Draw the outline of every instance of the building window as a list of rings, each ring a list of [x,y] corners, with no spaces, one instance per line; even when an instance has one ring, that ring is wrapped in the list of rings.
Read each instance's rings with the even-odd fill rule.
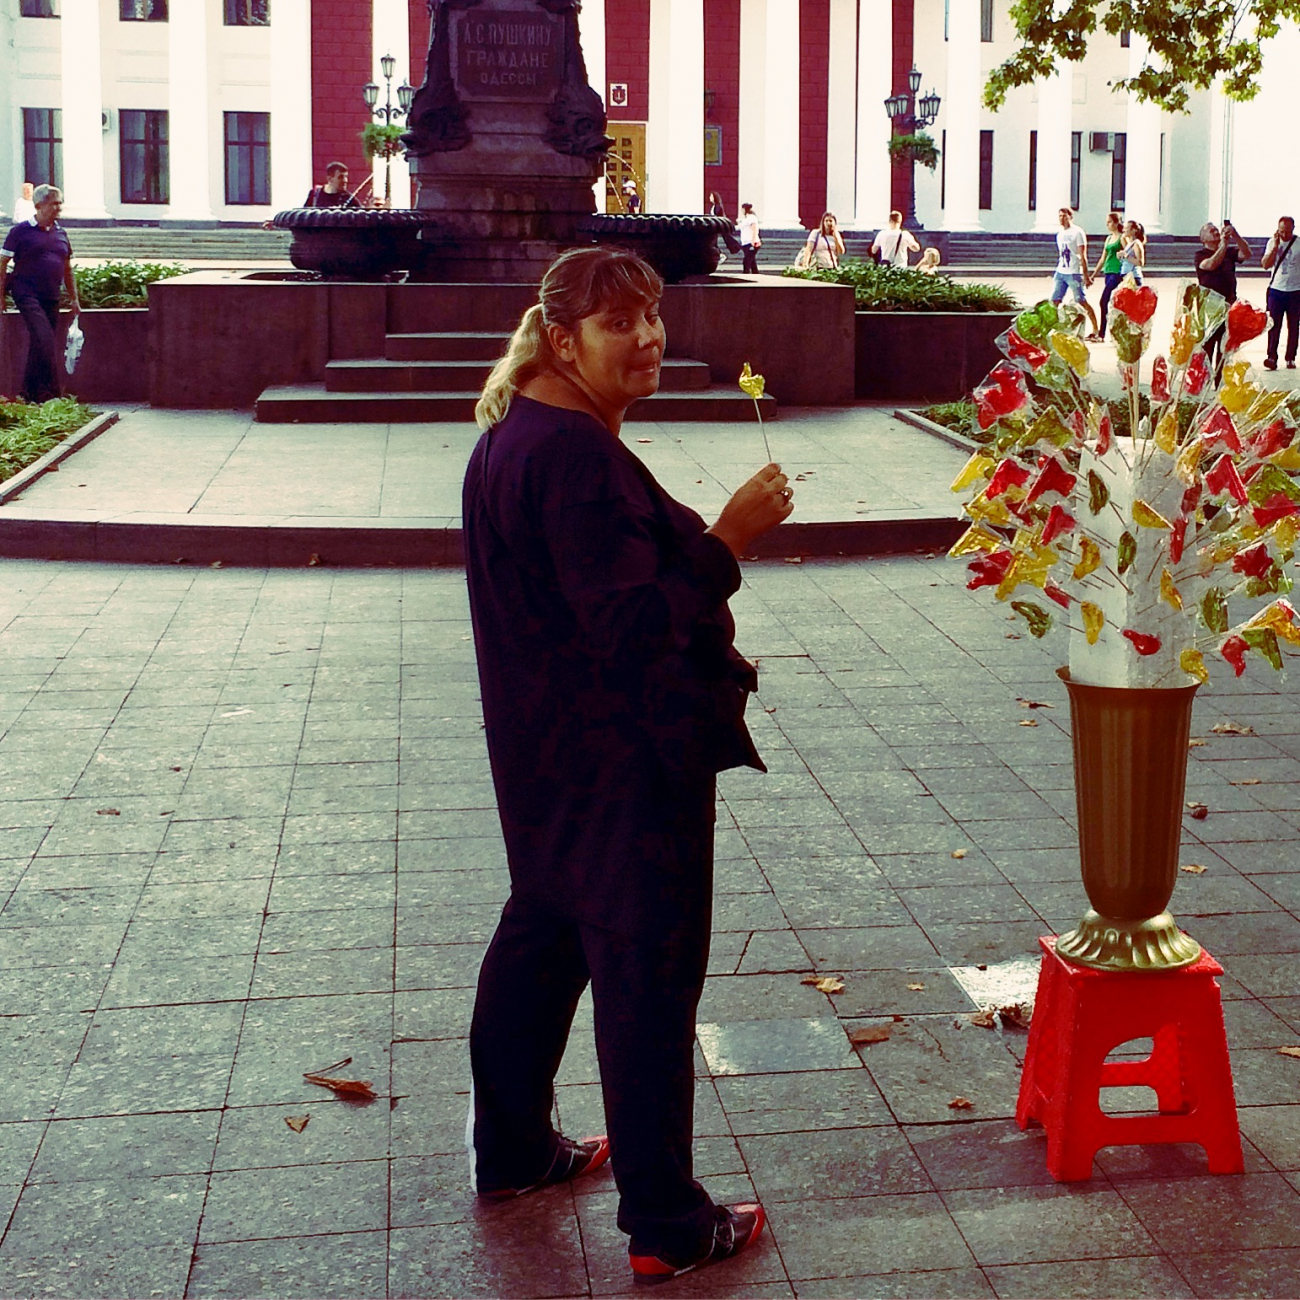
[[[1082,132],[1071,132],[1070,186],[1070,197],[1069,201],[1071,208],[1077,212],[1080,207],[1082,143]]]
[[[988,211],[993,205],[993,143],[994,131],[981,129],[979,147],[979,209]]]
[[[169,200],[168,113],[164,110],[134,110],[122,109],[119,114],[120,130],[120,194],[122,203],[167,204]]]
[[[35,18],[59,18],[59,0],[20,0],[20,16]]]
[[[1126,132],[1114,133],[1112,156],[1110,194],[1110,206],[1114,211],[1124,211],[1126,192]]]
[[[23,108],[24,156],[23,180],[35,185],[51,184],[62,189],[62,162],[61,109]]]
[[[980,0],[980,38],[982,42],[993,42],[993,34],[994,0]]]
[[[1032,129],[1029,134],[1028,192],[1028,199],[1027,206],[1030,211],[1036,210],[1037,200],[1038,132]]]
[[[270,203],[270,114],[262,112],[225,112],[224,117],[225,180],[225,202],[231,205],[264,205]]]
[[[166,21],[168,17],[167,0],[119,0],[119,21]]]
[[[224,0],[224,26],[268,26],[270,22],[270,0]]]
[[[946,129],[942,129],[941,134],[940,163],[940,209],[946,208],[946,160],[947,156],[946,139]]]

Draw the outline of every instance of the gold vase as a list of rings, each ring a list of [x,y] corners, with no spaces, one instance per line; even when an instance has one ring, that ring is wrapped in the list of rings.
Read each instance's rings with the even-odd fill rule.
[[[1172,689],[1098,687],[1071,681],[1067,669],[1059,669],[1070,699],[1082,879],[1091,907],[1076,928],[1058,938],[1057,955],[1079,965],[1114,971],[1162,971],[1184,966],[1198,959],[1200,946],[1180,930],[1167,909],[1177,879],[1190,724],[1196,685]]]

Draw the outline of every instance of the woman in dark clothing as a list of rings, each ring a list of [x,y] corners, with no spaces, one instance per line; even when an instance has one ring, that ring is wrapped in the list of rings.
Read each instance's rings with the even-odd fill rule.
[[[765,1221],[759,1205],[717,1207],[691,1175],[694,1016],[706,969],[710,929],[715,776],[726,767],[762,765],[742,721],[757,675],[735,650],[727,600],[740,584],[737,557],[753,539],[790,513],[791,491],[779,466],[769,464],[736,492],[713,527],[668,496],[618,436],[627,407],[657,390],[665,335],[658,311],[663,282],[644,261],[618,250],[587,248],[557,259],[485,388],[476,416],[485,429],[467,468],[463,507],[468,584],[489,750],[513,887],[480,973],[470,1041],[473,1093],[467,1134],[475,1191],[500,1200],[589,1173],[611,1156],[635,1277],[656,1282],[732,1256],[756,1239]],[[572,1142],[552,1127],[553,1084],[579,997],[590,981],[608,1137]]]

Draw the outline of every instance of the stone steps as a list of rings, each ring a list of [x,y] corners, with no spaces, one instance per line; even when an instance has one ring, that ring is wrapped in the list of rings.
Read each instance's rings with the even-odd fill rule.
[[[480,394],[478,390],[448,391],[330,391],[324,384],[274,385],[264,390],[255,404],[255,418],[262,423],[381,423],[472,422],[474,409]],[[635,403],[627,414],[628,421],[651,422],[695,421],[702,422],[739,422],[755,420],[754,403],[737,388],[720,386],[688,391],[664,391]],[[761,400],[764,421],[776,418],[776,402],[766,395]]]
[[[380,393],[403,392],[445,393],[480,392],[494,362],[477,360],[436,360],[396,361],[385,358],[331,361],[326,365],[325,388],[329,393]],[[710,386],[710,369],[703,363],[686,359],[665,358],[661,372],[660,392],[702,392]]]
[[[69,234],[76,258],[153,261],[178,261],[287,262],[291,237],[288,231],[262,229],[258,227],[171,228],[152,226],[122,226],[90,227],[70,226]]]
[[[510,334],[506,332],[445,332],[390,333],[386,336],[385,357],[391,361],[494,361],[504,353]]]

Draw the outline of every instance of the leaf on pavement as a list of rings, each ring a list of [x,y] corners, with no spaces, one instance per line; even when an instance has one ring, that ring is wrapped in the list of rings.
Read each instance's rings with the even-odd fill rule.
[[[1200,747],[1205,747],[1207,743],[1206,739],[1198,738],[1189,739],[1188,746],[1189,748]]]
[[[996,1009],[991,1005],[982,1008],[978,1011],[967,1015],[969,1022],[979,1027],[991,1029],[995,1027],[996,1021]]]
[[[1191,817],[1197,820],[1206,820],[1209,810],[1207,805],[1201,802],[1195,801],[1187,801],[1186,807]]]
[[[1027,719],[1019,721],[1018,725],[1022,727],[1036,727],[1039,725],[1037,719]]]
[[[800,984],[814,986],[818,991],[828,994],[836,994],[844,991],[844,980],[836,977],[811,975],[803,978]]]
[[[1027,709],[1051,709],[1055,707],[1052,703],[1036,701],[1021,697],[1017,697],[1017,702],[1020,707]]]
[[[1252,726],[1228,721],[1213,724],[1211,731],[1220,734],[1231,735],[1252,736],[1257,734]]]
[[[97,815],[112,816],[121,816],[120,809],[108,807],[95,810]]]
[[[370,1081],[348,1079],[318,1074],[304,1073],[303,1078],[314,1085],[328,1088],[340,1095],[359,1100],[373,1100],[377,1098]]]
[[[298,1116],[286,1116],[285,1122],[295,1133],[301,1133],[309,1123],[310,1115],[300,1115]]]
[[[918,982],[908,983],[906,987],[909,991],[921,991],[925,990],[926,986],[924,983]]]
[[[948,1108],[956,1110],[968,1110],[973,1108],[973,1104],[970,1100],[963,1096],[958,1096],[947,1102]]]
[[[1207,868],[1201,864],[1190,863],[1192,864],[1184,864],[1180,866],[1180,870],[1186,873],[1199,875],[1204,874]]]
[[[1300,1058],[1300,1046],[1285,1046],[1278,1049],[1279,1054],[1285,1055],[1291,1057]]]
[[[881,1024],[865,1026],[849,1032],[849,1040],[852,1045],[859,1046],[887,1041],[891,1037],[892,1029],[892,1024]]]
[[[1253,786],[1261,784],[1261,778],[1246,778],[1228,782],[1234,786]]]
[[[951,857],[958,860],[963,859],[967,856],[968,850],[965,848],[959,848],[952,851]]]

